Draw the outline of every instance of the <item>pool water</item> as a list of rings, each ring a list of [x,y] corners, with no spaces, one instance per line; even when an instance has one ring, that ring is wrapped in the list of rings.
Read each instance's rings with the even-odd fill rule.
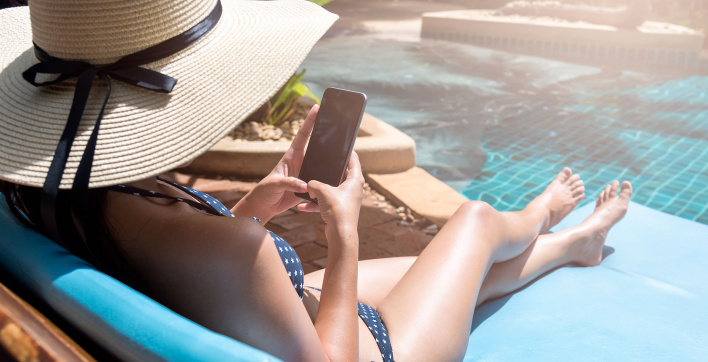
[[[518,210],[542,191],[562,167],[569,166],[585,180],[587,197],[581,204],[593,202],[603,187],[614,179],[632,181],[634,188],[634,201],[658,210],[708,224],[708,77],[671,75],[595,67],[491,50],[470,45],[427,40],[417,44],[352,36],[322,39],[302,65],[307,71],[306,82],[317,95],[330,85],[366,92],[369,98],[367,112],[395,126],[415,139],[418,165],[471,199],[484,200],[500,210]]]

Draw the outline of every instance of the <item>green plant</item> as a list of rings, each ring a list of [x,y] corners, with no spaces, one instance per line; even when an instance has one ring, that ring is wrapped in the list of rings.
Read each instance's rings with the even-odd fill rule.
[[[293,114],[295,101],[302,96],[308,96],[312,98],[319,104],[320,100],[313,94],[310,91],[301,81],[305,73],[305,69],[300,73],[295,73],[279,91],[275,96],[270,99],[267,105],[267,111],[264,120],[270,125],[277,125],[287,119]],[[309,0],[318,5],[323,6],[334,0]]]
[[[329,3],[334,0],[309,0],[312,2],[317,4],[318,5],[323,6]]]
[[[277,125],[288,118],[294,111],[294,105],[297,99],[303,96],[308,96],[312,98],[319,104],[320,100],[313,94],[310,91],[301,81],[305,73],[304,69],[299,73],[296,72],[280,90],[269,100],[265,117],[265,122],[271,125]]]

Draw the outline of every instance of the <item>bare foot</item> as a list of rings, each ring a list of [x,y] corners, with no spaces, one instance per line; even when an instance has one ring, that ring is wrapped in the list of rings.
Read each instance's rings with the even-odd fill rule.
[[[584,266],[594,266],[599,265],[602,260],[602,251],[609,229],[622,219],[626,213],[628,205],[632,192],[632,187],[629,181],[624,181],[621,186],[618,197],[618,189],[620,185],[618,181],[613,181],[612,185],[607,185],[597,199],[595,211],[581,224],[581,228],[587,233],[586,237],[577,239],[571,249],[571,258],[577,265]]]
[[[547,187],[544,192],[528,204],[527,208],[543,210],[549,214],[541,228],[541,233],[546,233],[572,211],[575,207],[584,197],[584,183],[577,174],[572,174],[572,169],[565,167]]]

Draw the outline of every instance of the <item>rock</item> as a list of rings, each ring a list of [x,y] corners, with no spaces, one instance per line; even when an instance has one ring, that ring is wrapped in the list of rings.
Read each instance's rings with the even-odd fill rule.
[[[264,140],[277,140],[281,138],[283,132],[280,129],[275,127],[271,125],[266,125],[261,128],[261,132],[259,134],[260,138]]]
[[[437,225],[433,224],[432,224],[427,227],[422,229],[422,232],[428,235],[435,235],[437,234],[439,230]]]
[[[261,140],[290,141],[295,137],[304,124],[307,115],[314,101],[307,99],[297,101],[295,105],[295,110],[291,116],[276,126],[263,123],[267,108],[264,108],[263,115],[256,117],[249,117],[249,119],[256,119],[259,121],[250,120],[244,121],[229,134],[234,140],[255,141]]]

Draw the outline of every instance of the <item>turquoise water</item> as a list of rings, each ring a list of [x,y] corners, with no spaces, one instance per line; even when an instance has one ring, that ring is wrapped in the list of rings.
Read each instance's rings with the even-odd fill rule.
[[[603,186],[614,179],[631,181],[634,186],[634,201],[658,210],[708,224],[708,77],[662,75],[581,65],[490,50],[469,45],[434,41],[410,43],[352,37],[322,39],[303,64],[307,71],[306,81],[317,95],[330,85],[364,91],[370,97],[367,111],[409,134],[417,143],[417,164],[469,198],[485,200],[500,210],[518,210],[538,194],[563,166],[569,166],[585,180],[587,196],[583,203],[593,202]]]

